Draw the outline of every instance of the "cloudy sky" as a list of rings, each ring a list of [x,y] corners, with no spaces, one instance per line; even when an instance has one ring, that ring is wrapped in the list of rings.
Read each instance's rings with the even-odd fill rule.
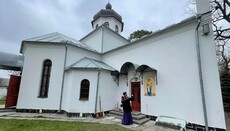
[[[166,2],[161,0],[146,0],[142,1],[138,0],[1,0],[0,3],[0,51],[17,54],[19,54],[20,45],[22,40],[54,32],[58,32],[79,40],[80,39],[87,34],[92,31],[91,22],[95,14],[101,9],[105,8],[105,5],[110,1],[112,7],[117,13],[121,15],[124,23],[124,30],[121,35],[122,35],[126,38],[134,31],[139,29],[143,29],[151,31],[155,31],[164,28],[169,25],[177,23],[186,18],[191,16],[191,14],[188,14],[186,10],[188,10],[188,0],[175,0]]]

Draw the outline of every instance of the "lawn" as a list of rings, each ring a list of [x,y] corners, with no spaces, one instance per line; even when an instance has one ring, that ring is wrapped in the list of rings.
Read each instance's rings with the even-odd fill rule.
[[[0,99],[0,105],[4,105],[5,103],[5,99]]]
[[[58,121],[40,120],[28,120],[10,119],[0,119],[0,131],[42,131],[128,131],[130,130],[116,125],[109,124],[105,124],[86,122],[70,122]]]

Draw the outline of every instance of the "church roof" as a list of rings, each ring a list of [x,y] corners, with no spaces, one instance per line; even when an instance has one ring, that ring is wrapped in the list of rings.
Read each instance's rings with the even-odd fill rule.
[[[106,9],[102,9],[94,15],[93,19],[95,19],[93,21],[99,18],[100,17],[113,17],[117,19],[118,21],[122,22],[122,17],[112,9],[112,6],[109,2],[106,6]]]
[[[48,34],[47,34],[40,36],[28,39],[22,41],[22,45],[20,51],[21,53],[22,51],[24,41],[25,42],[42,42],[57,43],[67,44],[75,46],[98,53],[96,50],[85,44],[80,42],[79,41],[67,36],[57,32],[52,33]]]
[[[66,42],[76,44],[80,44],[80,43],[79,41],[67,36],[57,32],[52,32],[54,33],[47,34],[40,36],[24,40],[22,41],[34,41],[45,42],[49,42],[64,43]]]
[[[93,59],[86,57],[83,58],[75,63],[69,66],[64,70],[66,70],[74,68],[78,68],[93,69],[101,69],[113,71],[115,70],[114,68],[101,61]]]

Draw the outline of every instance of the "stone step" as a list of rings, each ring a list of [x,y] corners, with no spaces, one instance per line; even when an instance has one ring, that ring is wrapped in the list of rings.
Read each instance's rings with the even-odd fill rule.
[[[140,125],[141,125],[149,121],[149,119],[147,118],[146,118],[139,120],[135,120],[134,118],[133,122]]]
[[[134,120],[135,119],[139,120],[145,118],[147,117],[139,112],[138,113],[136,112],[132,112],[132,116]],[[110,115],[111,114],[117,115],[122,117],[123,116],[123,112],[118,111],[114,110],[110,111]]]
[[[132,111],[132,115],[144,115],[142,114],[141,113],[136,111]]]
[[[141,115],[141,112],[133,111],[132,110],[132,115]],[[123,111],[118,109],[114,109],[111,111],[123,113]]]
[[[147,122],[148,121],[150,120],[148,118],[144,118],[140,120],[134,119],[133,117],[133,121],[136,125],[137,124],[141,125]],[[122,119],[122,116],[113,114],[109,114],[107,115],[112,116],[119,119]]]
[[[140,125],[145,123],[145,122],[149,121],[149,118],[148,118],[144,115],[139,112],[134,111],[132,112],[133,122]],[[115,117],[119,119],[122,119],[123,113],[123,111],[116,109],[112,110],[109,112],[109,115]]]

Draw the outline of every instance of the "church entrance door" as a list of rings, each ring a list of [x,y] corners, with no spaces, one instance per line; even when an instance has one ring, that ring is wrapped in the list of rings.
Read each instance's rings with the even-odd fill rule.
[[[132,109],[135,111],[140,111],[141,107],[140,108],[141,104],[141,100],[140,102],[141,99],[140,96],[141,98],[140,89],[140,82],[131,82],[131,93],[134,97],[134,101],[132,101]]]

